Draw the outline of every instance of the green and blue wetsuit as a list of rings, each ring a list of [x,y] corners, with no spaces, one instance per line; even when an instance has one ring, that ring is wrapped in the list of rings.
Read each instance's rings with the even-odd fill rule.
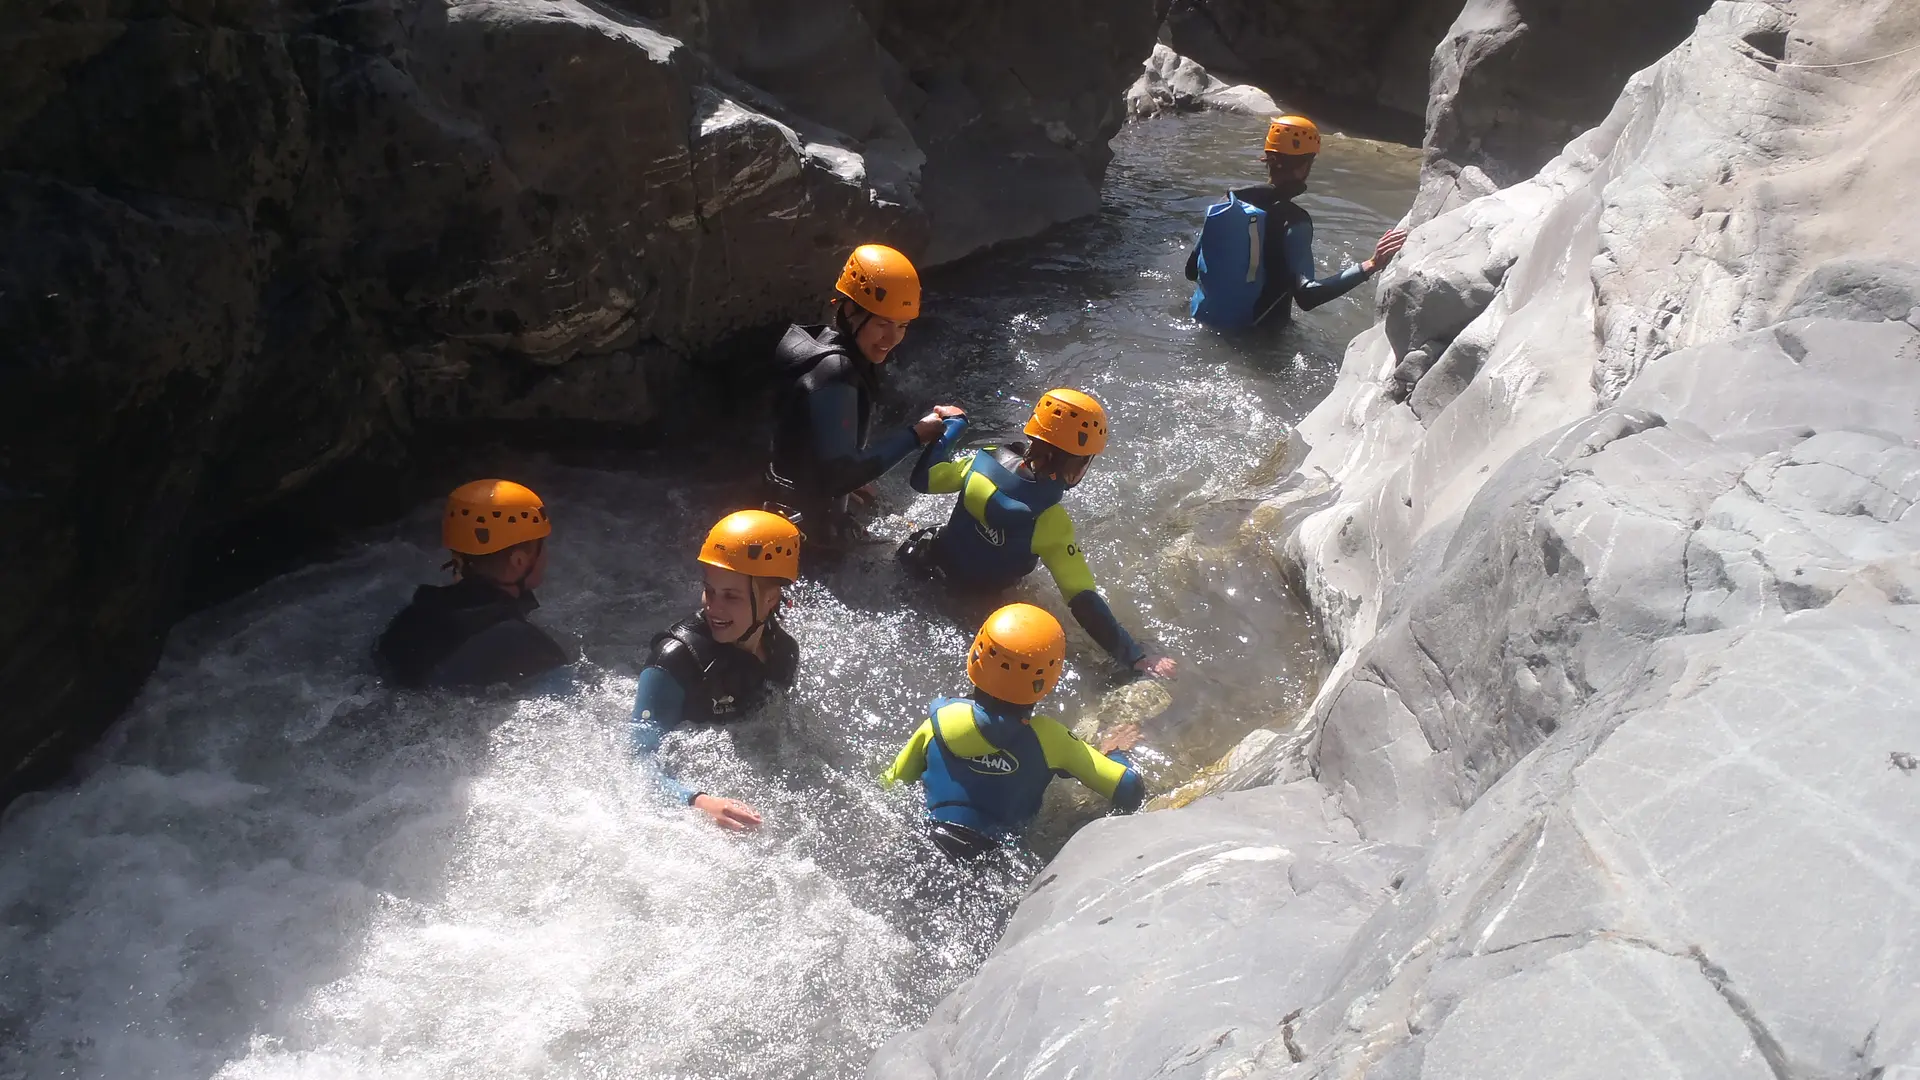
[[[1073,523],[1060,502],[1068,487],[1056,480],[1026,478],[1017,471],[1019,454],[990,446],[955,458],[954,449],[967,424],[963,418],[947,419],[944,431],[921,455],[911,477],[912,488],[926,494],[960,493],[949,521],[932,540],[932,555],[950,582],[965,588],[994,591],[1010,588],[1044,562],[1080,625],[1119,662],[1130,667],[1147,654],[1116,620],[1102,595],[1076,539]]]
[[[1122,813],[1137,810],[1146,798],[1145,780],[1120,751],[1103,754],[1078,738],[1056,720],[976,691],[972,698],[938,698],[931,703],[928,716],[880,779],[885,786],[922,781],[929,818],[956,825],[989,838],[1003,839],[1018,833],[1039,813],[1046,788],[1055,775],[1070,776],[1112,802]]]

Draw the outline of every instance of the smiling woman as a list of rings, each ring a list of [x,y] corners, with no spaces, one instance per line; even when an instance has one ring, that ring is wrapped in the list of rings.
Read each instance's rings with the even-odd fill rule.
[[[762,821],[748,804],[689,789],[652,761],[663,737],[685,721],[710,723],[748,718],[765,699],[767,685],[792,686],[799,658],[798,646],[776,621],[784,587],[798,577],[801,536],[793,523],[767,511],[746,510],[727,515],[709,531],[698,557],[704,568],[701,611],[654,638],[650,658],[640,673],[632,715],[634,749],[658,775],[660,784],[673,798],[705,813],[716,824],[731,831],[754,828]]]

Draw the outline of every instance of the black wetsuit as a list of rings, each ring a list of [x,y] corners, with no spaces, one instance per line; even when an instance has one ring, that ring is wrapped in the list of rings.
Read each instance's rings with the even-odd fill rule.
[[[1291,320],[1292,300],[1303,310],[1310,310],[1343,296],[1369,277],[1357,263],[1323,279],[1316,279],[1313,252],[1312,220],[1309,214],[1289,199],[1281,199],[1270,183],[1233,192],[1241,201],[1267,211],[1262,248],[1267,252],[1281,252],[1281,260],[1268,262],[1263,289],[1256,306],[1255,324],[1283,325]],[[1186,263],[1185,274],[1188,280],[1197,280],[1199,251],[1197,244]]]
[[[888,433],[869,447],[871,416],[879,380],[879,369],[860,355],[851,335],[834,326],[790,326],[775,351],[775,363],[781,387],[775,406],[775,425],[767,467],[768,498],[799,511],[810,541],[832,539],[819,533],[823,520],[828,533],[846,522],[846,496],[901,463],[920,446],[912,426]]]
[[[530,589],[515,597],[480,577],[466,577],[449,586],[420,585],[409,605],[394,617],[375,645],[376,659],[391,680],[404,687],[468,687],[526,680],[570,663],[572,658],[551,637],[527,620],[527,614],[539,606]]]
[[[663,737],[684,722],[721,722],[743,719],[765,700],[769,685],[791,687],[797,674],[798,645],[771,616],[764,625],[763,639],[768,658],[764,661],[747,650],[715,641],[703,617],[697,612],[653,638],[650,655],[637,683],[631,731],[635,752],[654,765],[661,788],[677,802],[690,803],[697,793],[654,762]]]

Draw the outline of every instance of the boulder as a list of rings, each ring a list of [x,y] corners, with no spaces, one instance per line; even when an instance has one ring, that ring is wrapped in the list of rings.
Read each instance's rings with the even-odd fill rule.
[[[130,696],[189,589],[236,564],[235,548],[297,550],[419,497],[406,477],[420,431],[506,422],[576,431],[581,420],[631,429],[660,422],[746,334],[818,310],[822,290],[854,243],[887,240],[936,263],[1094,211],[1123,90],[1163,15],[1152,0],[1025,7],[909,0],[859,5],[596,3],[579,0],[395,0],[71,5],[31,0],[0,17],[0,278],[0,508],[11,547],[0,571],[0,689],[12,704],[0,734],[0,798],[57,770]]]
[[[1143,119],[1165,112],[1191,112],[1209,108],[1255,115],[1274,115],[1282,110],[1265,92],[1251,85],[1232,85],[1211,76],[1197,63],[1174,52],[1164,44],[1156,44],[1139,77],[1127,92],[1126,106],[1129,119]]]

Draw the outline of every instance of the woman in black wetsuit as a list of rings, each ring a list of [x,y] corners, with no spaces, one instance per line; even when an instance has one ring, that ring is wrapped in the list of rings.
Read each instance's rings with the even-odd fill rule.
[[[747,803],[695,790],[672,776],[654,760],[662,738],[684,722],[705,723],[746,719],[764,699],[769,685],[791,687],[797,670],[798,646],[777,621],[785,587],[797,577],[801,536],[794,523],[778,515],[760,510],[744,510],[726,516],[709,531],[697,558],[704,568],[701,609],[653,638],[649,660],[639,676],[631,728],[635,751],[656,771],[662,786],[674,800],[699,810],[724,829],[741,830],[757,826],[762,819]]]

